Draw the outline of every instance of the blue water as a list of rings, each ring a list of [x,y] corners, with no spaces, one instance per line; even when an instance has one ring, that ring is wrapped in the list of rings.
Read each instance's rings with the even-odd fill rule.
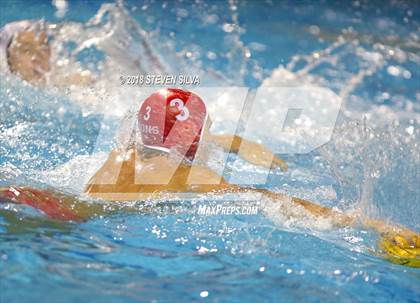
[[[375,232],[355,228],[323,229],[311,222],[292,224],[273,213],[248,216],[200,216],[196,214],[198,205],[183,200],[169,209],[158,207],[152,211],[95,218],[83,223],[55,222],[26,207],[9,205],[0,209],[0,302],[311,302],[420,302],[420,270],[389,263],[378,255]],[[264,187],[285,192],[348,210],[360,202],[361,191],[371,193],[369,202],[375,216],[403,224],[420,232],[419,153],[418,129],[419,117],[419,61],[414,56],[419,53],[418,35],[420,7],[416,2],[383,1],[343,3],[339,1],[303,2],[251,2],[237,4],[238,21],[242,31],[240,38],[253,54],[246,64],[247,73],[241,78],[246,86],[257,87],[280,64],[287,65],[295,55],[310,55],[331,45],[345,29],[351,28],[358,34],[359,44],[351,46],[351,41],[335,51],[339,58],[337,63],[328,62],[315,68],[310,75],[322,77],[324,85],[338,93],[346,83],[345,78],[373,64],[355,55],[359,46],[365,51],[379,52],[378,45],[400,49],[408,59],[388,57],[386,63],[356,87],[346,103],[338,137],[322,150],[306,155],[284,155],[290,166],[289,173],[272,172]],[[87,166],[82,159],[95,152],[95,142],[101,123],[107,125],[111,134],[116,121],[94,112],[88,112],[65,96],[47,93],[13,80],[2,79],[0,87],[0,186],[19,183],[42,187],[53,186],[77,196],[81,188],[72,184],[79,172],[59,169],[74,159]],[[193,50],[200,54],[199,60],[205,68],[213,68],[234,79],[237,65],[224,55],[232,46],[222,25],[232,22],[232,13],[227,2],[174,2],[146,1],[141,4],[128,0],[125,5],[131,16],[146,30],[154,31],[159,41],[175,41],[175,51]],[[2,1],[0,26],[15,20],[43,18],[51,22],[87,22],[101,6],[101,1],[72,1],[64,18],[57,18],[50,1]],[[410,74],[391,75],[389,66],[397,66]],[[379,117],[384,119],[373,118],[363,127],[363,115]],[[102,149],[109,150],[113,144],[102,142]],[[65,115],[56,115],[60,108],[65,108]],[[216,58],[207,55],[208,51],[217,54]],[[250,169],[244,173],[251,175],[255,172]],[[334,159],[325,159],[332,153]]]

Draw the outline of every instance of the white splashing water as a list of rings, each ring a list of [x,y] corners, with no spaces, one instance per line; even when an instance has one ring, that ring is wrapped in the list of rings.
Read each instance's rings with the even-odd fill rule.
[[[257,71],[261,68],[249,58],[249,48],[241,39],[242,29],[236,25],[239,13],[235,8],[236,2],[230,1],[231,20],[223,28],[226,33],[226,43],[230,43],[229,70],[238,71],[229,75],[203,66],[199,60],[185,61],[185,52],[174,52],[174,43],[159,43],[159,37],[142,29],[121,4],[103,4],[97,14],[85,24],[70,22],[51,27],[53,60],[57,64],[49,77],[50,84],[60,85],[59,80],[74,73],[89,73],[96,81],[86,88],[74,87],[63,89],[51,88],[46,93],[37,91],[40,102],[45,94],[62,95],[76,104],[86,115],[93,112],[105,114],[105,120],[123,116],[140,99],[137,91],[120,85],[119,78],[120,74],[155,73],[186,73],[199,75],[206,86],[225,86],[242,84],[250,72],[256,74],[263,87],[314,84],[328,88],[344,99],[339,124],[331,141],[318,150],[328,170],[339,182],[340,188],[335,194],[325,190],[325,195],[338,197],[340,206],[347,208],[358,207],[372,215],[390,216],[393,210],[378,203],[388,195],[381,182],[387,184],[388,180],[399,182],[402,188],[393,199],[406,198],[405,193],[410,193],[409,197],[419,197],[419,191],[416,185],[420,165],[418,140],[420,119],[418,95],[410,99],[400,96],[401,106],[397,108],[366,101],[355,93],[365,80],[385,69],[394,76],[409,77],[408,73],[399,66],[408,61],[420,64],[418,53],[404,48],[404,44],[419,47],[418,38],[414,36],[394,47],[378,41],[369,50],[363,44],[364,36],[351,29],[345,31],[328,47],[306,55],[295,55],[288,64],[274,69],[269,77],[263,79]],[[63,165],[41,172],[32,172],[32,177],[53,186],[76,192],[80,191],[84,181],[103,160],[103,153],[96,153],[90,156],[77,156]],[[21,133],[25,131],[28,122],[23,122],[10,128],[0,129],[0,141],[17,144]],[[415,216],[419,207],[415,200],[408,208],[405,219],[416,225]],[[16,80],[12,75],[4,75],[5,88],[12,87]],[[351,71],[343,61],[352,56],[354,65]],[[3,175],[9,175],[12,165],[2,164]],[[77,58],[82,54],[88,55],[88,64],[82,64]],[[275,133],[270,133],[274,142],[283,140]],[[276,100],[271,100],[267,107],[276,109]],[[375,98],[388,98],[385,92],[379,92]],[[397,209],[404,203],[396,201],[393,207]],[[317,29],[313,33],[322,37],[322,30]],[[21,180],[28,174],[22,172],[17,178]],[[20,99],[19,92],[12,94],[12,98]],[[227,109],[223,118],[229,121],[229,114]],[[211,59],[219,54],[207,54]],[[209,15],[205,22],[212,22]],[[280,213],[272,209],[268,213]],[[283,217],[279,216],[277,221],[283,221]],[[249,167],[251,173],[255,167]],[[325,222],[316,225],[324,226]],[[254,66],[250,69],[251,61]]]

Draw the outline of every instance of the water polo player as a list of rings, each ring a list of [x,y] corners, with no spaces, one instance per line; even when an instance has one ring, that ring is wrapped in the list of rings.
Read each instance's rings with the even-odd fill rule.
[[[284,170],[288,168],[285,163],[262,145],[245,140],[237,136],[211,134],[209,130],[210,122],[205,104],[197,94],[180,89],[163,89],[149,96],[142,104],[138,112],[138,128],[134,136],[134,140],[130,140],[127,146],[113,150],[102,166],[89,181],[85,191],[88,195],[106,200],[147,200],[164,197],[169,194],[186,193],[236,194],[243,193],[258,193],[273,201],[286,201],[293,207],[301,207],[313,216],[327,218],[335,225],[340,226],[358,225],[377,230],[382,236],[380,245],[388,258],[395,262],[416,267],[420,266],[419,258],[420,236],[406,227],[392,226],[381,220],[372,220],[361,215],[347,214],[301,199],[263,189],[248,188],[228,183],[223,178],[204,164],[195,164],[195,160],[202,144],[210,142],[220,145],[226,152],[238,153],[242,158],[254,164],[266,167],[279,167]],[[109,213],[116,209],[81,201],[61,194],[22,187],[11,186],[0,190],[0,199],[26,204],[38,208],[52,218],[77,221],[87,219],[92,216]],[[121,207],[128,211],[136,211],[128,204]]]
[[[204,165],[195,165],[193,161],[199,149],[200,144],[212,142],[220,146],[227,152],[239,153],[242,158],[254,164],[269,167],[279,167],[284,170],[288,169],[286,163],[262,145],[243,139],[238,136],[224,135],[214,135],[210,133],[209,128],[211,123],[205,104],[201,98],[193,93],[178,89],[163,89],[149,96],[142,104],[138,113],[138,139],[126,148],[114,150],[100,170],[93,176],[87,189],[87,194],[113,200],[129,199],[136,200],[145,193],[158,191],[193,192],[206,192],[211,190],[232,189],[237,187],[226,183],[223,178]],[[172,158],[177,155],[181,156],[183,161],[177,162]],[[115,184],[108,184],[111,176],[116,180]],[[122,157],[130,160],[122,162],[118,160]]]
[[[262,145],[245,140],[237,136],[210,134],[210,120],[203,100],[196,94],[178,89],[165,89],[153,94],[144,101],[138,113],[138,126],[141,139],[140,148],[131,142],[127,148],[112,151],[106,161],[89,182],[86,191],[89,195],[110,200],[128,199],[133,200],[164,197],[165,193],[181,193],[186,192],[223,194],[224,193],[242,193],[257,192],[274,201],[288,201],[296,207],[302,207],[314,216],[329,218],[333,224],[340,226],[359,225],[377,230],[382,235],[380,246],[392,261],[412,266],[419,266],[419,255],[420,239],[419,235],[403,227],[392,226],[380,220],[373,220],[362,216],[350,215],[301,199],[263,189],[246,188],[227,183],[223,178],[206,166],[194,164],[194,160],[201,144],[211,142],[218,144],[227,152],[237,153],[244,159],[254,164],[266,167],[279,167],[284,170],[288,169],[286,163]],[[181,162],[171,160],[170,153],[185,156]],[[114,184],[106,184],[110,177],[115,180]]]
[[[32,84],[41,86],[46,85],[58,86],[81,85],[85,85],[90,83],[94,80],[91,75],[85,71],[68,74],[62,72],[55,62],[51,61],[52,55],[52,51],[49,37],[50,27],[55,29],[55,25],[51,26],[42,20],[32,21],[26,20],[9,23],[0,29],[0,69],[3,74],[11,73]]]

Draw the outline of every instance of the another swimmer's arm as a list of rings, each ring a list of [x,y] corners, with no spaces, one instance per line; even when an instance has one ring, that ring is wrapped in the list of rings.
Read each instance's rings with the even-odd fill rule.
[[[262,145],[242,138],[240,136],[224,135],[209,135],[207,140],[212,141],[223,147],[226,152],[236,153],[242,158],[247,161],[253,164],[269,168],[273,167],[275,168],[279,167],[283,171],[287,171],[288,167],[287,163],[272,153],[269,149]]]
[[[393,225],[389,224],[382,220],[372,219],[351,214],[342,213],[327,207],[322,206],[309,201],[293,197],[289,197],[279,193],[275,193],[265,189],[255,189],[252,191],[257,191],[274,200],[289,199],[295,204],[299,205],[305,208],[308,212],[317,217],[322,217],[329,218],[334,225],[345,227],[348,226],[360,225],[364,228],[372,229],[380,234],[378,245],[382,256],[394,263],[412,267],[420,267],[420,234],[413,231],[403,226]],[[241,189],[246,191],[250,189]]]
[[[63,85],[73,85],[82,86],[86,85],[93,84],[94,80],[91,74],[89,73],[85,73],[81,72],[83,73],[73,74],[69,75],[64,77]]]
[[[93,84],[95,81],[95,79],[91,72],[86,70],[86,71],[77,72],[72,74],[68,74],[60,68],[53,69],[48,78],[49,83],[54,86],[59,87],[66,87],[74,85],[75,86],[85,86]]]

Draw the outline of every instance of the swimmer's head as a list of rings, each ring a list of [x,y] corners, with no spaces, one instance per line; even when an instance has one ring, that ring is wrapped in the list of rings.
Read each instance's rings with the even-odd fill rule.
[[[138,113],[138,124],[142,142],[146,147],[167,152],[174,150],[178,153],[181,153],[186,158],[192,160],[196,153],[208,120],[206,107],[202,99],[197,95],[191,92],[179,89],[162,89],[148,97],[143,103]]]
[[[1,43],[4,48],[5,56],[7,58],[0,58],[6,60],[8,70],[25,80],[32,83],[39,83],[45,81],[45,75],[50,69],[50,58],[51,54],[50,47],[44,24],[42,21],[38,22],[20,21],[22,22],[16,22],[3,29],[1,35]]]

